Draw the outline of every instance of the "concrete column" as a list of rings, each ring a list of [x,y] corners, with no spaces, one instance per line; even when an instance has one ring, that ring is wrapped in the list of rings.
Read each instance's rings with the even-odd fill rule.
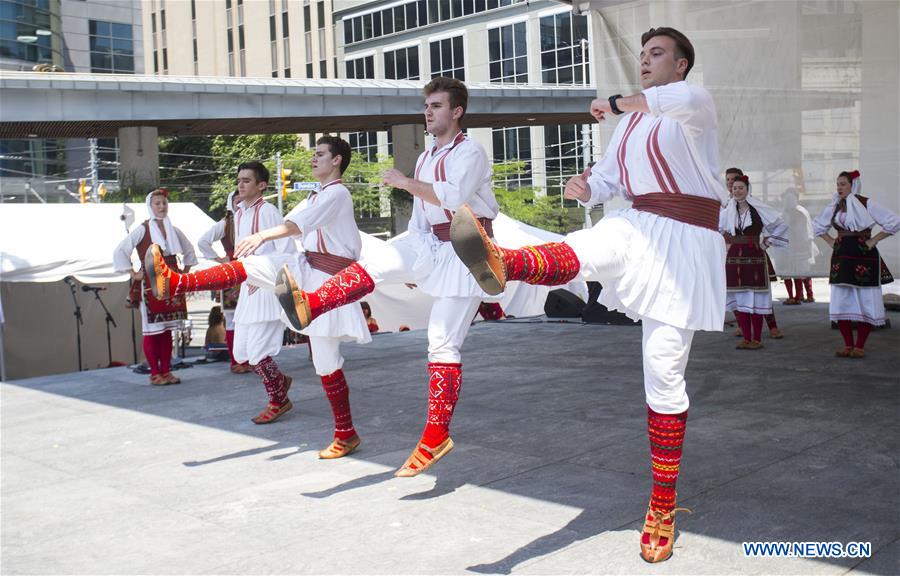
[[[120,166],[119,170],[120,188],[125,189],[130,188],[151,190],[159,185],[159,160],[158,131],[156,127],[129,127],[120,129],[118,136]]]
[[[398,125],[391,128],[393,141],[394,163],[395,168],[410,176],[414,176],[416,163],[418,157],[424,149],[425,144],[424,131],[424,125],[416,124],[412,125]],[[411,203],[398,204],[394,202],[392,208],[392,215],[394,220],[393,231],[395,235],[406,231],[411,214]]]
[[[867,1],[858,3],[862,18],[862,77],[860,143],[860,170],[863,176],[863,194],[872,198],[896,214],[900,212],[900,195],[897,190],[900,179],[900,74],[897,64],[900,59],[900,4],[894,1]],[[878,249],[889,268],[896,277],[900,271],[900,234],[879,242]],[[896,281],[888,290],[897,293],[900,289]]]

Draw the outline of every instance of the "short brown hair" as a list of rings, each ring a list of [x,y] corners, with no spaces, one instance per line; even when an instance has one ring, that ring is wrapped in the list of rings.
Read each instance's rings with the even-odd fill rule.
[[[665,36],[670,38],[675,42],[676,46],[675,57],[688,59],[688,65],[683,77],[686,79],[688,74],[694,65],[695,53],[693,46],[689,39],[682,33],[674,28],[666,27],[660,27],[658,28],[652,28],[643,34],[641,38],[641,46],[645,45],[651,38],[658,36]]]
[[[462,107],[464,116],[467,108],[468,92],[466,85],[458,79],[446,77],[436,77],[429,82],[424,88],[424,94],[426,97],[437,92],[444,92],[448,94],[449,103],[452,108],[458,107]]]
[[[742,176],[744,175],[743,171],[739,168],[735,167],[729,167],[725,172],[726,175],[731,174],[737,174],[738,176]]]
[[[351,148],[349,143],[339,137],[330,135],[326,135],[321,137],[316,141],[316,145],[327,145],[332,156],[341,156],[340,173],[343,174],[349,165],[351,160]]]
[[[259,161],[249,161],[240,164],[237,169],[236,173],[238,174],[243,170],[250,170],[254,172],[255,179],[256,183],[265,182],[267,185],[269,182],[270,174],[267,168]]]

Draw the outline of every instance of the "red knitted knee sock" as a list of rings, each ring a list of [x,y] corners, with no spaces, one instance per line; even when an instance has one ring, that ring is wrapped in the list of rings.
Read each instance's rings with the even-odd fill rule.
[[[857,339],[856,348],[864,349],[865,344],[868,337],[872,328],[872,324],[864,322],[858,322],[857,329]]]
[[[761,336],[763,319],[763,315],[759,314],[751,314],[752,337],[752,341],[758,342],[761,340]]]
[[[793,300],[794,298],[794,292],[793,283],[792,279],[785,279],[784,284],[788,295],[788,299]]]
[[[650,443],[653,483],[650,508],[667,514],[676,506],[676,487],[688,414],[687,411],[677,414],[661,414],[654,411],[648,405],[648,431]]]
[[[743,338],[745,342],[749,342],[751,337],[751,330],[750,315],[746,313],[739,311],[735,310],[734,313],[737,323],[741,330]]]
[[[286,403],[288,399],[284,384],[285,380],[284,376],[273,359],[267,356],[253,367],[255,372],[259,375],[262,380],[269,398],[270,403],[276,406],[281,406]]]
[[[543,245],[529,246],[518,249],[500,249],[505,265],[507,281],[518,280],[531,284],[550,285],[560,285],[568,283],[577,275],[580,269],[580,263],[575,253],[567,243],[548,243]]]
[[[461,387],[461,363],[429,363],[428,368],[430,377],[429,386],[429,396],[426,425],[422,437],[422,442],[428,446],[433,448],[437,446],[449,436],[449,428],[455,406],[458,399]]]
[[[157,352],[156,335],[144,335],[142,344],[145,357],[149,367],[151,375],[156,375],[160,374],[158,353]]]
[[[373,291],[375,286],[374,282],[364,268],[357,263],[354,263],[325,281],[317,290],[306,294],[308,301],[312,320],[324,313],[349,303],[355,302]]]
[[[846,347],[851,348],[854,346],[853,337],[852,325],[851,321],[847,320],[838,320],[838,327],[840,332],[842,336]]]
[[[346,440],[356,435],[352,420],[349,398],[349,389],[343,372],[340,369],[332,373],[321,377],[322,385],[331,406],[333,413],[335,429],[334,437],[341,440]]]

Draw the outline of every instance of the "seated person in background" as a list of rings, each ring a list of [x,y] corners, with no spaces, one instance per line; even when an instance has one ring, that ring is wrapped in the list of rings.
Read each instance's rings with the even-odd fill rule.
[[[370,333],[375,333],[379,331],[379,326],[376,319],[372,317],[371,306],[366,302],[364,301],[360,303],[363,313],[365,319]]]
[[[227,345],[225,317],[220,306],[217,305],[212,307],[208,319],[208,328],[206,332],[204,347],[208,350],[212,347],[215,351],[210,351],[207,356],[210,359],[226,359],[229,357]]]

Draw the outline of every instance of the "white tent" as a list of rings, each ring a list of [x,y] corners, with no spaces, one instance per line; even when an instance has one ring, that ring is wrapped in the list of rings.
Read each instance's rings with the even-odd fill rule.
[[[134,360],[132,345],[132,312],[124,307],[129,286],[127,274],[116,273],[112,266],[112,250],[126,235],[125,215],[133,228],[147,218],[145,204],[1,204],[0,209],[0,298],[2,302],[3,338],[0,348],[4,377],[17,378],[73,371],[78,369],[74,307],[71,291],[62,279],[70,275],[84,283],[99,284],[107,289],[100,295],[118,326],[112,329],[112,356],[114,360],[129,362]],[[109,361],[106,342],[105,314],[93,294],[78,290],[76,294],[84,322],[81,328],[83,366],[88,369],[106,366]],[[195,245],[200,236],[215,222],[193,203],[171,203],[170,217]],[[140,357],[140,317],[136,316],[137,353]]]

